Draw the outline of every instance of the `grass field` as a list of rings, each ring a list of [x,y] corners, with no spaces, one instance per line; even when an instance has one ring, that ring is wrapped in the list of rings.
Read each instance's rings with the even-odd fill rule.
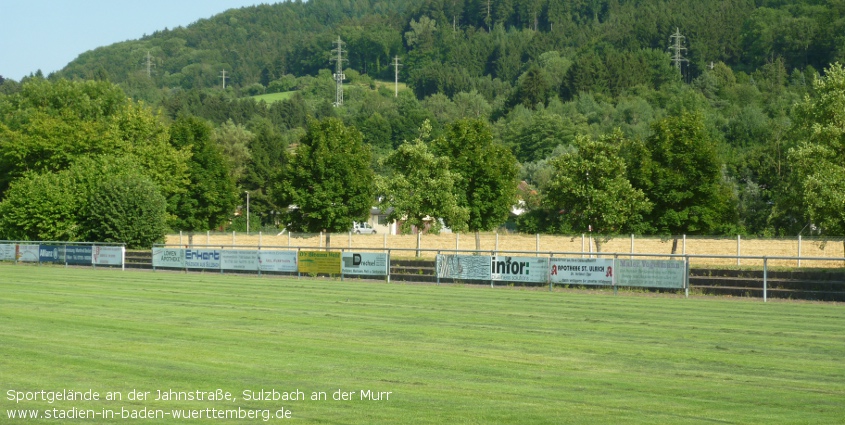
[[[685,298],[629,293],[618,296],[589,292],[394,284],[227,275],[0,265],[0,423],[123,423],[121,412],[220,409],[234,412],[290,410],[291,419],[271,418],[268,423],[362,424],[689,423],[842,423],[845,413],[845,305],[833,303],[769,302],[707,297]],[[9,411],[67,409],[116,410],[116,419],[26,420],[9,419]],[[219,389],[233,393],[234,401],[127,400],[131,391],[190,391]],[[63,391],[99,391],[101,401],[9,401],[9,391]],[[307,401],[245,401],[243,390],[302,391]],[[185,421],[167,417],[130,423],[261,423],[265,420],[204,419]],[[380,400],[361,400],[362,391],[391,392]],[[352,393],[352,400],[332,400],[336,390]],[[123,396],[121,401],[104,401],[107,390]],[[327,400],[311,401],[311,393],[325,391]]]
[[[297,91],[295,90],[286,92],[265,94],[263,95],[252,96],[252,98],[259,102],[263,100],[264,101],[269,104],[279,101],[290,99]]]

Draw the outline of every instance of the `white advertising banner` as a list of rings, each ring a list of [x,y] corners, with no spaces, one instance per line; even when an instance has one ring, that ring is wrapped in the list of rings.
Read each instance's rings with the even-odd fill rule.
[[[227,270],[236,270],[257,271],[259,264],[259,250],[222,250],[220,259],[221,263],[221,268]]]
[[[154,267],[169,268],[185,268],[185,250],[180,248],[167,248],[161,247],[161,248],[152,248],[153,264]]]
[[[496,281],[517,282],[533,282],[537,283],[546,282],[549,258],[528,257],[494,256],[491,259],[491,272],[492,280]]]
[[[187,268],[212,269],[220,269],[221,263],[221,254],[219,250],[199,249],[185,249],[185,264]]]
[[[98,265],[122,265],[124,256],[124,247],[120,246],[92,246],[92,263]]]
[[[438,277],[443,278],[477,280],[491,280],[491,256],[453,255],[437,255],[436,265]]]
[[[386,276],[388,273],[387,254],[383,253],[363,253],[343,252],[342,257],[341,272],[346,275],[365,275]]]
[[[17,261],[24,262],[38,262],[40,258],[39,245],[29,245],[19,244],[17,246],[16,255]]]
[[[686,273],[685,262],[678,260],[620,260],[617,261],[617,284],[620,286],[629,286],[659,288],[676,288],[680,289],[684,288]]]
[[[552,257],[550,261],[549,271],[550,281],[555,284],[584,285],[613,285],[614,273],[612,259],[591,259],[569,258],[556,258]]]
[[[276,251],[260,250],[258,253],[259,268],[261,271],[272,272],[297,272],[297,255],[296,251]]]
[[[0,261],[14,261],[16,252],[16,244],[0,244]]]

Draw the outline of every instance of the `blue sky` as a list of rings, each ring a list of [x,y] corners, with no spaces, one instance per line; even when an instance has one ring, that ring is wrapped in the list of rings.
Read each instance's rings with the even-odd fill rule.
[[[162,29],[188,25],[200,19],[208,18],[229,9],[264,3],[276,3],[274,0],[36,0],[0,0],[0,76],[18,80],[40,69],[46,75],[59,70],[86,51],[118,42],[135,39]]]

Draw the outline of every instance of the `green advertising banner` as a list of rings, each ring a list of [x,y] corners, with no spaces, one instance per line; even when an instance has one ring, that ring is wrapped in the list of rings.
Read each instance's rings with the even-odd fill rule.
[[[685,262],[677,260],[626,260],[618,259],[616,269],[618,286],[628,286],[658,288],[675,288],[680,289],[684,288],[686,273]]]
[[[341,252],[314,251],[299,251],[298,258],[299,273],[339,274],[341,273]]]

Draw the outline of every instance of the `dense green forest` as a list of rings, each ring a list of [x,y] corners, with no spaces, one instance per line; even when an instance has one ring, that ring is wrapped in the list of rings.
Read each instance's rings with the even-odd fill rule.
[[[845,235],[845,123],[843,70],[837,65],[845,56],[845,0],[573,0],[309,0],[229,10],[214,17],[84,53],[60,71],[45,78],[38,73],[20,82],[0,79],[0,197],[2,238],[75,238],[99,234],[69,215],[62,230],[15,224],[11,214],[33,204],[25,198],[48,180],[64,181],[65,188],[39,197],[60,205],[72,193],[92,199],[62,214],[94,207],[95,190],[86,176],[107,172],[115,162],[129,162],[107,187],[125,183],[157,187],[166,205],[159,213],[171,229],[193,231],[243,225],[233,213],[249,190],[254,213],[268,226],[279,220],[301,230],[340,229],[363,217],[365,207],[329,212],[331,205],[349,201],[332,197],[332,191],[353,190],[358,196],[386,197],[386,205],[407,205],[395,191],[414,180],[410,157],[434,167],[421,179],[437,189],[452,188],[455,204],[430,211],[451,216],[453,227],[489,231],[508,219],[496,202],[515,203],[518,196],[529,210],[512,224],[524,232],[580,233],[590,227],[602,233],[795,235],[800,232]],[[322,184],[325,196],[303,196],[318,189],[293,181],[309,178],[327,182],[347,172],[325,173],[326,162],[306,164],[302,157],[318,151],[340,152],[337,143],[360,144],[363,154],[332,162],[339,168],[369,163],[375,182],[367,188]],[[471,162],[456,144],[482,147],[504,161],[498,175],[510,176],[512,189],[490,176],[473,178]],[[334,51],[339,36],[344,43],[344,103],[335,107]],[[399,59],[402,90],[394,95],[394,60]],[[288,204],[305,199],[316,205],[289,213]],[[283,100],[267,103],[253,96],[284,92]],[[62,149],[46,147],[50,138],[61,138]],[[451,166],[452,174],[436,171]]]

